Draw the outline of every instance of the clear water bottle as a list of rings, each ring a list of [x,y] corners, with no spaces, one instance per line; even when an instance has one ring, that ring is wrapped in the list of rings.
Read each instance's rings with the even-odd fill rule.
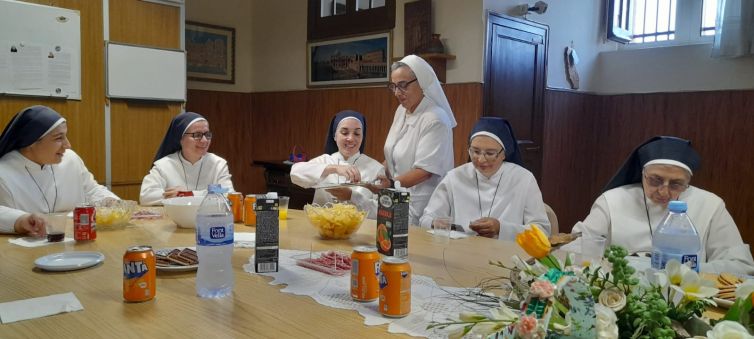
[[[203,200],[197,212],[196,225],[196,235],[197,251],[199,262],[196,280],[197,295],[206,298],[218,298],[230,295],[234,284],[234,278],[231,263],[233,248],[234,232],[233,215],[226,198],[222,194],[222,188],[218,185],[209,185],[207,195]]]
[[[670,201],[668,213],[659,224],[653,235],[652,246],[652,268],[660,270],[665,268],[667,261],[675,259],[683,264],[687,265],[697,272],[699,272],[699,255],[701,248],[701,242],[697,231],[687,214],[687,204],[683,201]]]

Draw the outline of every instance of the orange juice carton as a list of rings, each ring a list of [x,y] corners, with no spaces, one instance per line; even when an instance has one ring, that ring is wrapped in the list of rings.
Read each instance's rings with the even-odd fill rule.
[[[410,195],[408,191],[400,187],[393,189],[392,188],[382,189],[379,194],[378,205],[376,239],[376,246],[381,254],[388,256],[407,257],[408,253],[409,208],[410,199]]]

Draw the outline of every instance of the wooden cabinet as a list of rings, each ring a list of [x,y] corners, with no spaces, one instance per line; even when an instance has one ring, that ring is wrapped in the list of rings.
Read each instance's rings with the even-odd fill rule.
[[[290,196],[289,208],[296,209],[301,209],[307,204],[312,202],[314,194],[314,189],[304,189],[292,183],[290,179],[290,175],[291,165],[278,161],[254,161],[252,166],[260,166],[265,169],[264,173],[266,186],[268,192],[277,192],[279,196]]]

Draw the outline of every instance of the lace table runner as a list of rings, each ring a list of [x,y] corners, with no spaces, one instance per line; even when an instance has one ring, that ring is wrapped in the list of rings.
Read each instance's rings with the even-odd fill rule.
[[[356,310],[363,318],[366,326],[389,324],[388,331],[392,333],[403,333],[413,336],[436,338],[447,337],[447,330],[425,329],[433,321],[443,322],[449,319],[456,319],[460,311],[474,311],[483,312],[487,307],[482,308],[472,303],[463,301],[458,296],[474,292],[466,288],[445,287],[437,285],[432,278],[420,275],[412,275],[411,313],[403,318],[390,318],[384,317],[379,313],[377,301],[361,303],[353,301],[350,295],[350,273],[343,276],[331,276],[321,272],[298,266],[294,257],[300,255],[306,255],[308,251],[284,250],[280,251],[279,266],[279,272],[260,274],[274,278],[270,285],[287,284],[280,292],[309,296],[322,305],[342,309]],[[244,270],[255,275],[252,255],[248,264],[244,265]]]

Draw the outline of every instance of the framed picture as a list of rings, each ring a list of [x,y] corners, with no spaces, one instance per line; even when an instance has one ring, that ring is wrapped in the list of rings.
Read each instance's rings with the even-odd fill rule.
[[[355,37],[309,43],[307,50],[307,83],[308,87],[329,86],[348,86],[387,83],[389,79],[389,69],[392,53],[390,32]]]
[[[228,83],[235,83],[235,29],[226,27],[187,21],[185,27],[185,43],[187,55],[187,76],[189,80],[193,80]]]

